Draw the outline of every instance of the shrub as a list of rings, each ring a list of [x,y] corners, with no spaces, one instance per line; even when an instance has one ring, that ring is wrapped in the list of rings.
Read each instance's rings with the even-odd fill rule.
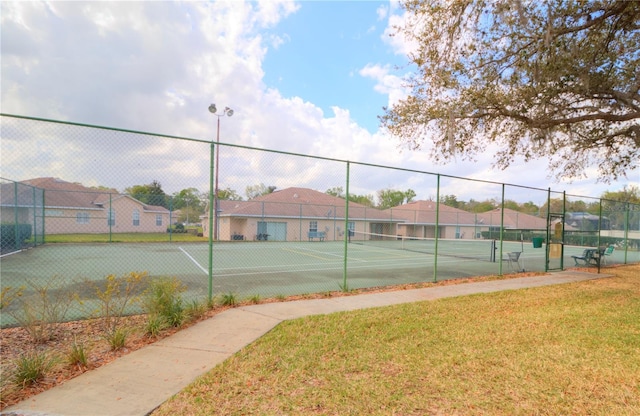
[[[3,309],[9,306],[13,301],[22,296],[24,291],[24,287],[14,288],[10,286],[7,286],[2,288],[0,292],[0,309]]]
[[[147,317],[147,321],[145,325],[145,333],[150,337],[155,337],[159,336],[162,331],[168,327],[168,325],[165,318],[159,315],[155,314],[149,314]]]
[[[9,292],[3,293],[3,300],[6,304],[2,309],[8,309],[7,313],[15,319],[18,324],[26,330],[35,343],[40,343],[52,339],[54,335],[55,324],[64,320],[69,309],[75,300],[77,295],[64,287],[56,287],[59,276],[55,275],[39,283],[33,282],[28,280],[26,288],[12,294]]]
[[[181,294],[186,288],[182,283],[175,278],[161,278],[152,281],[144,296],[143,306],[149,315],[156,315],[164,318],[169,326],[178,327],[184,322],[186,315],[182,302]]]
[[[2,252],[21,249],[23,246],[25,241],[30,239],[32,235],[32,228],[31,224],[18,224],[11,223],[7,224],[0,224],[0,251]]]
[[[74,365],[80,365],[86,367],[88,362],[87,354],[85,350],[84,345],[78,343],[75,337],[71,346],[71,349],[68,355],[68,360],[69,364]]]
[[[195,300],[191,301],[193,302],[188,303],[185,309],[186,314],[190,320],[194,320],[198,319],[205,314],[207,309],[206,304],[201,303]]]
[[[231,293],[223,294],[222,297],[221,304],[224,306],[235,306],[237,303],[237,299],[236,295],[230,292]]]
[[[16,371],[14,375],[14,380],[16,384],[23,387],[34,384],[45,376],[48,371],[52,369],[56,362],[56,359],[43,352],[32,352],[24,355],[17,359],[16,364]]]
[[[120,324],[121,317],[125,315],[127,308],[133,303],[138,302],[141,293],[149,278],[147,272],[131,272],[120,277],[113,275],[107,275],[104,281],[88,281],[87,283],[93,290],[98,306],[96,310],[92,311],[92,315],[103,318],[103,328],[106,338],[111,338],[115,336]]]
[[[123,348],[126,344],[126,339],[129,333],[127,329],[122,327],[118,327],[112,331],[105,334],[105,338],[109,344],[112,351],[117,351]]]

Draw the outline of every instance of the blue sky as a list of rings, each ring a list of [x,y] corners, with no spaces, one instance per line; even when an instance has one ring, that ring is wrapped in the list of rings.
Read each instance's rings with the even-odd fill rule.
[[[593,196],[640,182],[637,176],[610,185],[597,182],[595,169],[587,170],[587,178],[568,183],[558,183],[547,175],[547,160],[524,163],[519,159],[506,171],[494,169],[491,161],[496,150],[490,146],[474,161],[459,160],[437,166],[429,157],[429,150],[409,151],[377,126],[382,109],[405,96],[401,79],[413,69],[407,65],[406,54],[412,47],[399,36],[389,37],[394,25],[401,24],[406,14],[395,1],[229,1],[164,1],[88,2],[0,1],[1,37],[1,112],[207,140],[214,140],[216,119],[207,110],[210,103],[234,108],[234,117],[221,120],[221,142],[507,183]],[[177,143],[139,140],[120,145],[84,137],[48,135],[43,137],[1,137],[1,177],[20,180],[41,176],[53,176],[90,186],[101,185],[120,189],[157,180],[169,194],[191,186],[206,192],[209,178],[208,153]],[[329,169],[306,164],[292,164],[265,160],[250,160],[245,164],[265,167],[259,171],[247,168],[226,176],[221,186],[235,188],[241,195],[245,186],[262,182],[281,188],[297,185],[324,191],[340,184],[340,177],[328,177]],[[352,193],[373,194],[380,189],[416,190],[418,199],[434,198],[433,179],[395,171],[380,171],[361,175]],[[499,198],[501,190],[494,185],[452,184],[446,194],[456,193],[461,200]],[[236,163],[228,151],[220,163]],[[117,171],[105,162],[118,160]],[[526,190],[517,198],[527,201]]]
[[[352,119],[372,133],[378,129],[378,115],[382,113],[382,108],[388,104],[388,97],[374,89],[375,81],[360,74],[361,70],[371,63],[404,65],[404,57],[397,56],[390,45],[384,43],[385,15],[390,7],[388,2],[368,1],[336,2],[332,1],[307,1],[301,3],[298,11],[275,28],[274,32],[285,38],[283,44],[268,53],[263,66],[265,73],[264,81],[269,86],[277,89],[285,96],[298,96],[316,105],[329,115],[333,106],[349,109]]]

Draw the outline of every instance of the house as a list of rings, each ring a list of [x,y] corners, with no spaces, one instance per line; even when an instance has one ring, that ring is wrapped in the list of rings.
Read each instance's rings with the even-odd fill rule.
[[[217,220],[218,220],[218,239],[225,241],[240,239],[251,240],[299,241],[307,241],[311,239],[340,240],[344,239],[345,227],[346,200],[341,198],[307,188],[291,187],[260,196],[249,201],[219,201]],[[390,217],[388,213],[350,201],[349,206],[347,229],[356,232],[394,234],[399,220]],[[206,214],[203,220],[203,231],[206,236],[209,229],[209,218]]]
[[[345,199],[307,188],[291,187],[261,196],[248,201],[218,200],[218,239],[222,241],[243,240],[305,241],[321,236],[325,240],[343,240],[345,227]],[[499,209],[483,213],[472,213],[432,201],[416,201],[384,210],[349,202],[347,229],[355,232],[357,238],[369,239],[406,237],[431,238],[436,237],[436,222],[438,226],[438,237],[446,239],[485,239],[490,231],[499,232],[503,219],[505,230],[546,230],[546,219],[508,209],[504,210],[504,219]],[[204,235],[208,235],[209,220],[207,214],[202,218]]]
[[[398,224],[397,234],[402,236],[424,238],[435,238],[436,221],[438,225],[438,237],[446,239],[466,239],[499,238],[501,225],[505,231],[546,231],[547,227],[546,219],[509,209],[504,209],[504,217],[501,208],[482,213],[472,213],[432,201],[415,201],[386,210],[394,220],[402,219]]]
[[[44,190],[44,204],[35,207],[28,204],[16,204],[15,185],[11,183],[3,184],[0,194],[0,216],[2,220],[14,222],[16,217],[21,222],[33,222],[33,218],[44,218],[44,234],[91,233],[133,233],[165,232],[170,223],[170,211],[163,207],[148,205],[128,195],[122,194],[112,189],[98,189],[88,188],[80,184],[68,182],[57,178],[45,177],[18,182],[32,188],[17,186],[23,194],[35,189]],[[18,195],[19,202],[22,196]]]
[[[480,233],[483,229],[483,223],[478,214],[470,213],[466,211],[432,201],[421,200],[408,203],[385,210],[392,218],[403,221],[397,226],[397,234],[408,237],[429,238],[436,238],[436,222],[438,225],[438,237],[448,239],[472,239],[481,238]]]
[[[508,231],[547,231],[547,219],[506,208],[505,207],[503,216],[501,209],[497,209],[479,214],[478,217],[482,221],[485,226],[489,227],[489,231],[494,231],[498,232],[503,221],[504,221],[504,229]]]
[[[566,225],[571,227],[576,230],[582,231],[586,231],[607,230],[611,229],[611,222],[608,217],[603,217],[585,212],[567,212],[565,218]]]

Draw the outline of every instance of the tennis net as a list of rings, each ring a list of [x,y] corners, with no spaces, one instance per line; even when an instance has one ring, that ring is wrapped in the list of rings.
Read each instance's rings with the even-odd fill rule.
[[[403,250],[436,255],[436,243],[437,243],[437,255],[494,262],[495,258],[496,243],[495,240],[478,239],[448,239],[438,238],[436,242],[436,238],[426,238],[397,235],[391,235],[365,232],[351,231],[349,234],[349,242],[353,244],[357,244],[391,250]]]

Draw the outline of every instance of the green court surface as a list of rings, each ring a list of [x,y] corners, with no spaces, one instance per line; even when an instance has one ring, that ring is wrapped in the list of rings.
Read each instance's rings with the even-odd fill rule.
[[[51,244],[4,256],[0,260],[1,288],[24,286],[28,291],[44,282],[52,282],[56,289],[82,292],[82,296],[96,296],[81,287],[88,281],[99,281],[110,275],[122,276],[131,272],[146,272],[152,277],[176,277],[186,286],[184,297],[189,300],[207,300],[211,283],[212,296],[231,293],[242,299],[257,295],[261,298],[335,291],[343,287],[346,272],[347,287],[351,289],[433,281],[523,271],[545,271],[545,248],[532,248],[531,243],[504,242],[502,246],[502,258],[506,260],[508,252],[522,252],[518,262],[501,261],[499,241],[495,257],[498,261],[491,261],[490,245],[483,245],[479,255],[469,255],[463,245],[457,252],[443,245],[436,262],[432,247],[424,248],[398,247],[396,243],[379,246],[372,246],[355,243],[346,244],[347,257],[345,266],[345,243],[337,241],[309,242],[240,242],[214,243],[212,249],[212,279],[209,278],[209,245],[205,243],[128,243],[84,244]],[[582,254],[582,247],[565,247],[564,267],[574,267],[574,260],[569,256]],[[611,264],[618,257],[612,255]]]

